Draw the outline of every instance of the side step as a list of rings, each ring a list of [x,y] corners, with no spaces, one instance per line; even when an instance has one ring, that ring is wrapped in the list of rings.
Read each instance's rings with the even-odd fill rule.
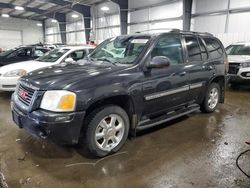
[[[139,131],[150,128],[155,126],[172,120],[180,117],[191,113],[199,110],[200,108],[200,106],[198,105],[194,105],[190,106],[187,106],[189,107],[170,113],[169,113],[166,115],[161,116],[157,118],[150,120],[150,119],[139,122],[138,127],[137,126],[136,130]]]

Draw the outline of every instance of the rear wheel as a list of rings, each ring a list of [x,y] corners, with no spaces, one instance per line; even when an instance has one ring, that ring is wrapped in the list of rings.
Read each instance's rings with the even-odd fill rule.
[[[215,83],[211,83],[208,89],[204,100],[201,106],[201,110],[202,112],[209,113],[214,112],[217,107],[219,103],[219,101],[221,94],[221,89],[219,85],[220,84]]]
[[[90,153],[96,155],[94,156],[102,157],[118,151],[124,144],[128,136],[129,128],[129,119],[127,113],[123,109],[118,106],[111,105],[113,106],[106,106],[98,109],[92,112],[87,118],[87,123],[85,131],[85,143]]]

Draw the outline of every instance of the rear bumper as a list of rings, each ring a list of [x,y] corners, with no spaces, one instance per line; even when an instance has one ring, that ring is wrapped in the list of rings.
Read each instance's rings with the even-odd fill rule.
[[[0,77],[0,90],[3,91],[15,91],[16,87],[19,77]]]
[[[83,120],[86,112],[59,113],[49,112],[40,109],[32,112],[26,112],[15,103],[12,98],[12,114],[13,120],[19,128],[22,128],[35,137],[53,142],[59,144],[65,144],[69,145],[78,143]]]

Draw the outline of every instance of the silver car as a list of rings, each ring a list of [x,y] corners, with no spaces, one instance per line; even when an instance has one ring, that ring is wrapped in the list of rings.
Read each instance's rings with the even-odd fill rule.
[[[228,55],[229,68],[228,72],[229,76],[229,82],[232,84],[249,83],[250,85],[250,42],[248,43],[239,43],[233,44],[227,47],[226,50],[226,51]]]

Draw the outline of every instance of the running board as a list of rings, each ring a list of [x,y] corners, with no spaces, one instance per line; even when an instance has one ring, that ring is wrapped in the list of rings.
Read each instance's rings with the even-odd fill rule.
[[[198,105],[193,105],[186,108],[170,113],[166,115],[161,116],[152,120],[148,119],[138,123],[136,130],[139,131],[153,127],[160,124],[165,123],[167,122],[186,115],[199,110],[200,108],[200,106]]]

